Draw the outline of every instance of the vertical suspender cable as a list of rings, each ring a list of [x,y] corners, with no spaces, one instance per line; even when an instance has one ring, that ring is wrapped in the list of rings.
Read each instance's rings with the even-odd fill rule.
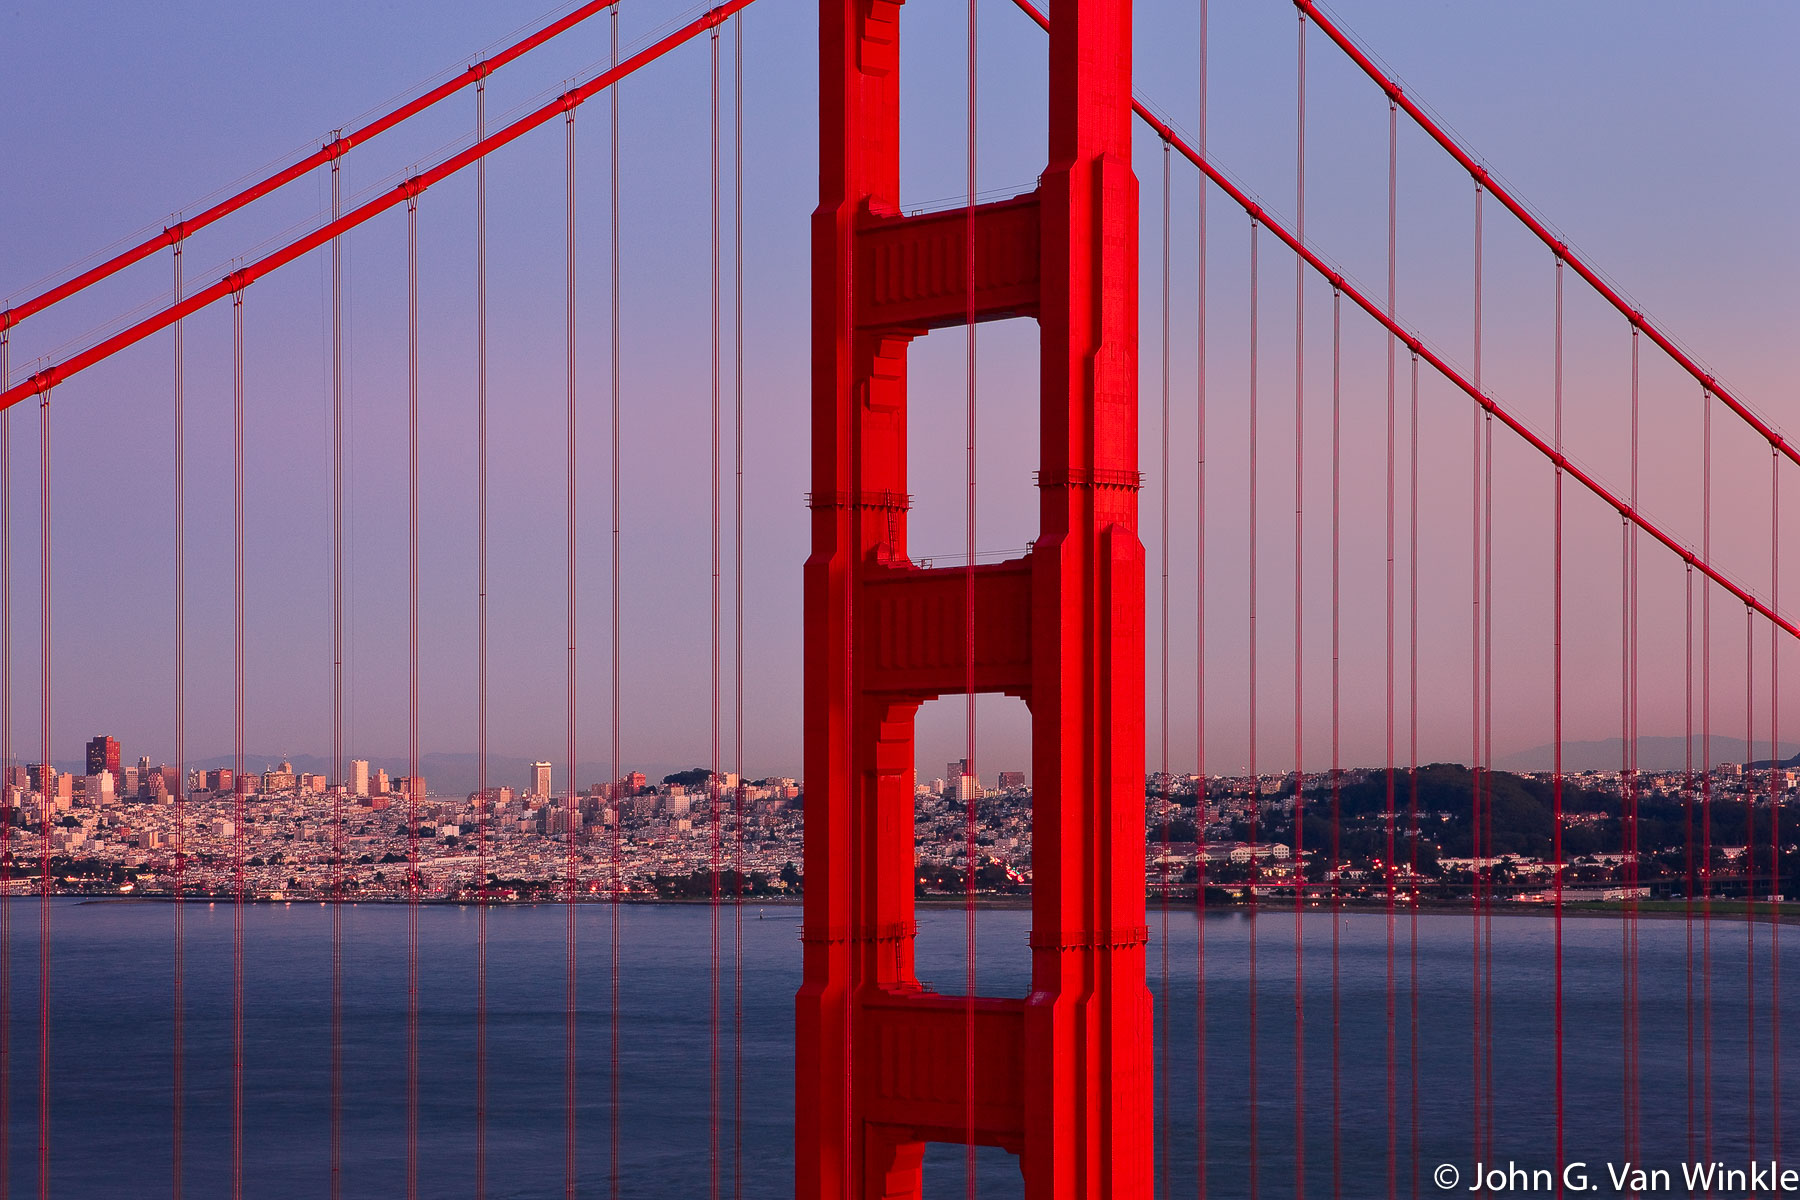
[[[1409,961],[1408,970],[1409,992],[1409,1195],[1417,1197],[1420,1160],[1419,1127],[1420,1074],[1419,1069],[1418,913],[1419,901],[1418,847],[1419,843],[1418,774],[1418,711],[1419,455],[1419,358],[1415,349],[1410,357],[1409,611],[1409,755],[1408,781]]]
[[[1779,706],[1780,688],[1779,653],[1782,631],[1770,625],[1770,677],[1769,860],[1769,892],[1776,895],[1781,889],[1780,777]],[[1779,1162],[1781,1134],[1780,960],[1779,909],[1775,910],[1769,923],[1770,945],[1770,1027],[1771,1157]],[[1780,612],[1780,457],[1778,448],[1771,444],[1771,609]],[[1753,843],[1747,842],[1746,855],[1754,853]]]
[[[1473,961],[1471,995],[1472,1033],[1472,1117],[1476,1161],[1486,1161],[1483,1152],[1483,1072],[1481,904],[1482,895],[1481,714],[1482,679],[1481,630],[1482,426],[1482,412],[1478,406],[1472,413],[1471,506],[1471,578],[1472,592],[1471,661],[1471,852],[1474,900],[1471,931]],[[1482,187],[1477,183],[1475,194],[1474,297],[1474,383],[1479,390],[1481,369]]]
[[[1684,960],[1686,1059],[1686,1158],[1693,1162],[1696,1153],[1694,959],[1694,896],[1697,889],[1693,815],[1695,788],[1693,765],[1693,680],[1694,674],[1693,601],[1694,565],[1689,560],[1684,569],[1685,608],[1684,657],[1684,691],[1685,699],[1683,804],[1685,857],[1684,904],[1685,956]]]
[[[576,731],[577,710],[576,567],[576,392],[576,179],[575,106],[570,103],[565,111],[566,193],[565,263],[566,441],[565,519],[566,643],[565,749],[567,778],[564,808],[566,933],[565,1016],[565,1096],[564,1192],[567,1200],[573,1200],[577,1190],[576,1083],[577,1061],[577,995],[578,973],[577,917],[579,826]]]
[[[1627,605],[1632,624],[1626,651],[1632,666],[1627,679],[1627,720],[1625,724],[1625,744],[1631,755],[1631,787],[1627,793],[1631,802],[1631,817],[1625,829],[1625,931],[1627,950],[1625,957],[1625,981],[1631,992],[1624,1009],[1627,1028],[1625,1090],[1625,1150],[1636,1159],[1643,1141],[1642,1075],[1637,1061],[1640,1050],[1640,989],[1638,985],[1638,877],[1640,873],[1638,811],[1642,797],[1638,783],[1638,526],[1626,522],[1625,529],[1631,596]],[[1638,507],[1638,326],[1631,327],[1631,506]]]
[[[487,530],[488,520],[487,375],[487,223],[486,156],[476,163],[476,304],[477,578],[477,732],[476,861],[476,997],[475,1094],[476,1124],[474,1178],[474,1200],[485,1199],[487,1100],[487,1024],[488,826],[490,811],[487,771],[488,682],[487,673]],[[485,138],[485,74],[476,89],[476,140]]]
[[[720,767],[722,683],[721,668],[722,621],[721,594],[722,428],[721,385],[720,209],[719,38],[717,25],[710,34],[710,180],[711,188],[710,263],[711,441],[710,474],[711,515],[711,773],[709,777],[711,965],[709,1001],[709,1194],[712,1200],[719,1200],[721,1177],[721,1119],[720,1002],[721,980],[720,872],[722,864],[722,832],[718,776]]]
[[[0,1200],[10,1200],[10,1119],[11,1050],[10,1039],[12,1002],[11,973],[11,923],[10,884],[12,873],[11,814],[13,810],[9,789],[13,786],[14,752],[12,741],[12,633],[13,599],[11,575],[11,462],[10,409],[0,410],[0,802],[0,868]],[[0,389],[10,386],[10,330],[0,330]]]
[[[39,775],[40,807],[39,852],[39,1047],[38,1189],[40,1200],[49,1200],[50,1101],[49,1090],[50,1040],[51,899],[53,888],[50,870],[52,802],[50,735],[51,663],[51,438],[51,393],[47,389],[39,394],[40,416],[40,736],[41,753]]]
[[[621,762],[621,591],[621,373],[619,171],[619,84],[609,88],[610,357],[611,473],[611,707],[612,821],[610,841],[609,954],[608,1188],[610,1200],[619,1200],[621,1182],[619,1167],[621,1118],[619,1064],[619,1034],[620,900],[622,881],[623,772]],[[615,69],[619,59],[618,5],[610,13],[610,62]]]
[[[1386,428],[1385,691],[1385,850],[1383,854],[1386,916],[1384,1014],[1385,1021],[1386,1139],[1387,1190],[1390,1196],[1397,1194],[1397,1033],[1395,949],[1395,853],[1394,830],[1396,814],[1395,744],[1396,694],[1396,613],[1397,341],[1391,332],[1386,340]],[[1397,281],[1397,127],[1393,106],[1390,102],[1387,255],[1387,310],[1390,320],[1395,314]]]
[[[1248,426],[1248,647],[1248,789],[1250,864],[1248,943],[1248,1071],[1246,1077],[1249,1126],[1249,1189],[1251,1200],[1258,1197],[1258,1077],[1256,888],[1260,875],[1256,844],[1258,835],[1261,790],[1257,772],[1257,527],[1258,355],[1258,234],[1260,223],[1252,217],[1250,245],[1250,284]]]
[[[1483,841],[1487,859],[1482,922],[1483,1083],[1484,1150],[1492,1151],[1495,1107],[1494,1066],[1493,953],[1493,907],[1496,890],[1494,874],[1495,850],[1492,795],[1493,587],[1493,496],[1494,445],[1492,415],[1484,414],[1483,547],[1483,699],[1482,800]]]
[[[1626,824],[1625,977],[1627,996],[1625,1008],[1625,1080],[1626,1152],[1633,1162],[1638,1158],[1641,1141],[1641,1105],[1639,1060],[1640,1000],[1638,964],[1638,903],[1636,895],[1640,872],[1638,705],[1639,701],[1639,612],[1638,531],[1635,524],[1625,521],[1627,590],[1626,755],[1628,815]],[[1631,346],[1630,436],[1631,440],[1630,486],[1632,508],[1639,504],[1639,330],[1633,324]]]
[[[332,743],[331,778],[332,808],[332,943],[330,1079],[330,1198],[341,1197],[343,1064],[343,1008],[342,975],[344,864],[344,802],[347,783],[344,767],[343,637],[343,462],[342,253],[341,238],[332,238],[330,254],[330,283],[332,439]],[[334,223],[341,214],[340,158],[333,158],[331,166],[331,210]]]
[[[232,1098],[232,1200],[241,1200],[243,1193],[243,1113],[245,854],[246,785],[244,777],[245,677],[245,524],[244,501],[245,479],[245,410],[243,293],[241,289],[233,294],[233,426],[234,446],[233,479],[234,703],[233,939]]]
[[[1305,1189],[1305,1085],[1303,933],[1304,877],[1303,831],[1305,810],[1303,744],[1303,577],[1304,417],[1304,289],[1306,266],[1304,259],[1295,256],[1295,439],[1294,564],[1294,799],[1292,868],[1294,881],[1294,1147],[1296,1200],[1303,1200]],[[1306,73],[1306,18],[1303,11],[1298,17],[1297,44],[1296,236],[1304,244]]]
[[[1161,460],[1160,488],[1161,510],[1161,739],[1161,853],[1157,867],[1160,915],[1160,984],[1156,999],[1158,1006],[1159,1052],[1158,1073],[1161,1089],[1156,1131],[1158,1190],[1167,1191],[1169,1079],[1168,1066],[1169,916],[1170,796],[1169,773],[1169,602],[1170,450],[1169,423],[1171,411],[1170,371],[1171,205],[1171,147],[1165,139],[1162,152],[1161,422],[1159,431]]]
[[[1340,654],[1341,646],[1341,501],[1342,485],[1341,400],[1341,289],[1333,287],[1332,392],[1331,697],[1331,819],[1330,848],[1332,928],[1331,1041],[1332,1073],[1332,1198],[1340,1200],[1342,1187],[1341,1063],[1341,991],[1340,962],[1341,916],[1340,878],[1341,852]]]
[[[967,0],[967,136],[965,244],[964,248],[966,360],[966,543],[964,615],[966,780],[969,786],[965,815],[965,951],[964,1064],[965,1184],[969,1200],[976,1196],[975,1092],[974,1042],[975,1038],[976,953],[977,813],[979,774],[977,755],[977,708],[974,680],[976,609],[975,578],[977,523],[977,333],[975,321],[976,249],[978,28],[976,0]]]
[[[1754,667],[1755,612],[1748,604],[1745,609],[1745,697],[1744,810],[1745,816],[1744,849],[1742,857],[1745,894],[1746,969],[1746,1100],[1745,1120],[1748,1158],[1755,1161],[1757,1137],[1755,966],[1756,911],[1755,904],[1755,791],[1750,782],[1748,766],[1753,735]]]
[[[1702,838],[1700,871],[1702,894],[1702,957],[1701,976],[1702,1008],[1701,1017],[1703,1154],[1709,1162],[1713,1154],[1711,1064],[1712,1018],[1710,932],[1712,912],[1712,857],[1711,834],[1712,796],[1712,763],[1710,737],[1710,661],[1711,657],[1710,618],[1711,586],[1703,582],[1701,590],[1701,781]],[[1712,399],[1710,391],[1703,391],[1702,558],[1710,564],[1712,455],[1711,451]]]
[[[419,808],[419,539],[418,535],[419,449],[419,369],[417,275],[417,194],[408,197],[407,221],[408,405],[408,777],[406,791],[408,835],[408,969],[406,1181],[408,1200],[416,1200],[418,1192],[419,1067],[420,998],[419,993],[419,908],[421,900]]]
[[[743,110],[743,20],[741,11],[731,18],[734,36],[733,98],[734,256],[734,432],[735,436],[734,573],[734,784],[733,795],[734,868],[732,1140],[732,1200],[742,1200],[743,957],[744,823],[744,468],[745,464],[744,423]]]
[[[1560,1176],[1565,1156],[1565,1102],[1563,969],[1563,659],[1563,468],[1561,464],[1564,368],[1564,261],[1560,256],[1555,259],[1554,440],[1558,458],[1554,470],[1553,535],[1553,653],[1552,682],[1553,764],[1552,787],[1553,892],[1553,1076],[1555,1111],[1555,1164]]]
[[[1207,1200],[1206,999],[1205,927],[1207,875],[1206,844],[1207,775],[1205,750],[1206,534],[1207,323],[1207,201],[1210,182],[1203,177],[1198,182],[1197,212],[1196,407],[1197,418],[1195,683],[1196,823],[1200,830],[1196,855],[1196,993],[1195,1010],[1196,1166],[1196,1200]],[[1208,119],[1208,56],[1209,0],[1200,0],[1198,144],[1203,157],[1206,152]]]
[[[174,866],[172,908],[171,1150],[171,1200],[182,1200],[185,1100],[185,1034],[184,923],[183,900],[187,782],[185,759],[185,442],[184,430],[185,372],[184,322],[174,324],[172,461],[174,497],[174,660],[173,717],[177,784],[174,796]],[[178,303],[183,293],[183,243],[177,240],[172,248],[173,298]],[[0,1090],[7,1086],[4,1072],[0,1070]],[[0,363],[0,386],[5,383],[4,365]],[[0,1123],[5,1122],[4,1103],[0,1101]],[[10,762],[10,755],[0,755],[0,762]],[[0,1024],[6,1021],[6,1014],[0,1010]],[[7,1189],[0,1184],[0,1197]],[[0,826],[0,844],[5,838]]]

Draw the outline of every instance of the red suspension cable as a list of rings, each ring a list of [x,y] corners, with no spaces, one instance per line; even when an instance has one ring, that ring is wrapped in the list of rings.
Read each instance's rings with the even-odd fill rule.
[[[621,1147],[619,978],[621,925],[623,790],[621,715],[622,680],[620,603],[622,594],[621,573],[621,369],[619,173],[619,91],[616,86],[609,94],[609,226],[610,322],[611,510],[610,615],[612,824],[610,829],[608,1067],[608,1192],[610,1200],[619,1200],[621,1185],[619,1165]],[[611,72],[619,70],[619,17],[615,6],[610,17]]]
[[[724,0],[717,6],[601,74],[573,88],[517,120],[326,225],[237,270],[224,279],[162,309],[81,352],[45,368],[0,393],[0,410],[41,394],[60,383],[199,310],[243,290],[262,277],[327,244],[332,239],[419,194],[584,101],[745,8],[753,0]]]
[[[51,428],[50,391],[40,394],[40,714],[41,754],[39,774],[40,806],[39,856],[40,880],[39,931],[39,1044],[38,1188],[39,1200],[49,1200],[50,1099],[49,1095],[50,1065],[51,919],[52,878],[50,868],[52,824],[50,718],[52,642],[51,577]]]
[[[722,568],[722,463],[720,237],[719,33],[715,27],[710,38],[711,323],[710,327],[711,373],[711,450],[710,467],[711,523],[711,773],[709,777],[710,871],[711,964],[709,1006],[709,1194],[712,1200],[719,1200],[721,1177],[721,1108],[722,1090],[720,1048],[721,935],[720,886],[723,847],[718,776],[721,764],[722,642],[721,572]]]
[[[1171,839],[1170,823],[1169,688],[1170,439],[1171,391],[1170,319],[1171,269],[1171,150],[1165,142],[1162,155],[1161,297],[1161,348],[1160,499],[1161,504],[1160,695],[1161,854],[1157,868],[1160,918],[1160,964],[1157,1025],[1164,1032],[1158,1043],[1158,1075],[1161,1088],[1156,1125],[1156,1173],[1158,1190],[1167,1190],[1169,1087],[1168,1053],[1169,977],[1169,863]]]
[[[1304,950],[1303,927],[1304,885],[1304,762],[1302,748],[1304,684],[1303,664],[1304,462],[1304,338],[1305,260],[1295,256],[1295,443],[1293,668],[1294,682],[1294,816],[1293,820],[1294,924],[1294,1146],[1296,1200],[1303,1200],[1305,1189],[1305,1139]],[[1297,36],[1296,237],[1304,244],[1305,202],[1306,20],[1300,15]]]
[[[1331,825],[1329,857],[1331,871],[1332,941],[1331,1057],[1332,1061],[1332,1197],[1339,1200],[1342,1190],[1341,985],[1340,962],[1341,914],[1340,870],[1341,866],[1341,789],[1340,700],[1341,669],[1341,506],[1342,482],[1341,397],[1341,294],[1334,289],[1332,307],[1332,449],[1331,600]]]
[[[1552,811],[1553,869],[1553,1003],[1555,1123],[1556,1127],[1555,1162],[1559,1177],[1565,1161],[1565,1042],[1563,976],[1564,961],[1563,928],[1563,803],[1564,781],[1563,746],[1563,524],[1563,472],[1559,462],[1554,473],[1553,554],[1553,660],[1552,683],[1553,742]],[[1555,445],[1560,456],[1562,445],[1564,365],[1564,264],[1562,258],[1555,259],[1554,431]]]
[[[1260,873],[1257,847],[1261,789],[1257,773],[1257,553],[1258,343],[1259,336],[1258,273],[1259,222],[1252,218],[1250,230],[1250,282],[1248,432],[1248,644],[1248,789],[1250,864],[1248,943],[1248,1071],[1246,1077],[1249,1130],[1249,1188],[1251,1200],[1258,1197],[1258,1075],[1256,891]]]
[[[1711,825],[1712,801],[1712,762],[1710,736],[1711,629],[1710,618],[1711,589],[1703,586],[1701,593],[1701,759],[1702,852],[1701,857],[1702,918],[1701,1017],[1703,1153],[1708,1161],[1713,1157],[1711,1062],[1712,1022],[1711,968],[1712,866]],[[1711,449],[1712,393],[1703,391],[1702,552],[1710,561],[1711,531],[1712,454]]]
[[[1693,699],[1694,665],[1693,608],[1694,577],[1693,564],[1688,563],[1684,572],[1685,598],[1684,669],[1685,714],[1684,741],[1685,766],[1683,796],[1685,863],[1684,906],[1685,954],[1684,962],[1686,1057],[1686,1151],[1689,1161],[1694,1160],[1696,1130],[1694,963],[1694,898],[1697,887],[1693,814],[1696,785],[1693,768]]]
[[[1780,824],[1781,784],[1779,726],[1780,671],[1779,632],[1770,627],[1770,745],[1769,800],[1770,892],[1776,895],[1781,889],[1781,839]],[[1781,1139],[1781,1010],[1780,916],[1777,908],[1769,923],[1770,945],[1770,1026],[1771,1156],[1779,1162]],[[1780,611],[1780,455],[1771,448],[1771,573],[1770,605]],[[1753,854],[1753,843],[1747,839],[1747,854]]]
[[[1637,718],[1638,708],[1638,616],[1639,606],[1637,529],[1622,518],[1624,545],[1625,614],[1624,619],[1624,778],[1626,895],[1622,928],[1624,943],[1624,1086],[1625,1150],[1630,1161],[1638,1160],[1641,1140],[1641,1123],[1638,943],[1639,810]],[[1639,503],[1639,334],[1634,326],[1631,343],[1630,436],[1630,497],[1633,508]]]
[[[1488,189],[1502,205],[1622,315],[1648,337],[1699,384],[1713,394],[1782,455],[1800,464],[1800,452],[1726,389],[1572,251],[1570,247],[1538,220],[1436,122],[1406,95],[1398,82],[1390,78],[1311,0],[1293,0],[1400,108],[1468,173],[1477,185]]]
[[[11,572],[11,518],[12,510],[10,412],[0,411],[0,1163],[10,1164],[11,1135],[11,1026],[12,1004],[11,967],[11,883],[13,868],[11,773],[16,764],[12,736],[12,633],[13,599]],[[0,329],[0,389],[10,383],[10,333]],[[10,1170],[0,1169],[0,1200],[10,1200]],[[172,1200],[181,1200],[177,1190]]]
[[[1395,947],[1395,848],[1394,835],[1396,800],[1395,756],[1396,640],[1396,554],[1397,398],[1396,379],[1398,343],[1391,333],[1387,339],[1386,410],[1385,716],[1385,836],[1384,871],[1386,916],[1385,971],[1385,1065],[1387,1124],[1386,1146],[1388,1194],[1397,1195],[1397,1029]],[[1388,180],[1387,309],[1390,319],[1395,312],[1397,291],[1397,127],[1390,107]]]
[[[332,750],[331,771],[332,793],[332,945],[330,1071],[330,1197],[336,1200],[341,1196],[343,1067],[343,1005],[342,982],[344,873],[344,794],[347,789],[344,758],[343,653],[344,641],[344,573],[343,548],[344,482],[343,462],[344,432],[343,414],[342,257],[341,238],[334,238],[330,244],[332,455]],[[340,164],[334,159],[330,172],[332,217],[334,221],[341,215]]]
[[[1756,1035],[1755,986],[1756,981],[1755,832],[1755,792],[1749,781],[1749,761],[1754,727],[1753,714],[1754,690],[1754,612],[1745,608],[1745,708],[1744,777],[1745,846],[1743,853],[1745,897],[1746,967],[1746,1094],[1745,1127],[1749,1159],[1754,1162],[1757,1142]]]
[[[485,1200],[487,1103],[487,1032],[488,826],[490,811],[487,769],[488,687],[487,658],[487,591],[488,473],[487,421],[487,221],[486,158],[476,165],[476,327],[477,585],[477,792],[475,804],[476,832],[476,996],[474,1200]],[[485,79],[476,89],[476,140],[485,137]]]
[[[185,380],[184,325],[178,321],[173,328],[172,463],[174,498],[174,644],[173,719],[177,784],[174,796],[174,862],[172,909],[171,1102],[171,1200],[182,1200],[185,1100],[185,944],[183,907],[187,781],[185,761]],[[178,242],[172,249],[173,297],[178,300],[182,293],[183,244]],[[0,1090],[6,1087],[4,1072],[0,1070]],[[0,365],[0,385],[5,382],[5,369]],[[0,1104],[0,1124],[5,1122],[4,1106]],[[0,827],[0,851],[3,851],[4,831]],[[0,762],[10,762],[10,755],[0,755]],[[4,1161],[4,1147],[0,1144],[0,1161]]]
[[[1207,872],[1207,813],[1205,644],[1206,640],[1206,556],[1207,300],[1207,189],[1203,183],[1198,192],[1196,281],[1197,291],[1196,324],[1196,499],[1195,652],[1196,818],[1199,834],[1196,856],[1196,989],[1195,1012],[1196,1164],[1195,1171],[1197,1200],[1207,1198],[1206,979],[1205,946]],[[1208,58],[1209,0],[1200,0],[1198,141],[1204,152],[1208,123]]]
[[[593,0],[481,62],[474,64],[453,78],[345,136],[340,130],[319,150],[231,196],[194,217],[182,220],[92,269],[0,313],[0,331],[7,330],[30,317],[148,257],[165,246],[176,247],[187,237],[330,162],[335,171],[339,159],[352,147],[368,141],[472,84],[480,85],[487,75],[616,3],[618,0]]]
[[[1474,902],[1471,912],[1471,942],[1473,965],[1471,992],[1473,1048],[1471,1109],[1475,1160],[1485,1162],[1483,1107],[1486,1095],[1485,1083],[1482,928],[1483,891],[1482,748],[1482,587],[1483,415],[1480,409],[1472,411],[1471,506],[1471,749],[1471,852]],[[1475,191],[1474,284],[1474,332],[1473,381],[1477,389],[1481,387],[1482,205],[1482,189],[1478,184]]]
[[[743,1044],[744,757],[744,510],[745,418],[743,211],[743,19],[740,14],[732,19],[734,38],[733,100],[734,332],[735,373],[734,384],[735,423],[734,572],[734,759],[733,820],[734,842],[732,1096],[732,1200],[741,1200],[743,1180],[742,1148]]]
[[[564,1189],[566,1200],[574,1200],[577,1189],[577,1011],[578,967],[579,811],[577,773],[577,588],[576,562],[577,530],[577,371],[576,338],[577,301],[575,105],[570,104],[565,111],[566,219],[565,239],[566,461],[565,497],[566,661],[565,733],[566,787],[564,810],[565,846],[566,958],[565,970]]]
[[[1419,356],[1415,351],[1410,358],[1409,609],[1409,748],[1408,795],[1409,845],[1409,962],[1408,973],[1409,999],[1409,1195],[1417,1197],[1420,1160],[1419,1121],[1420,1103],[1418,951],[1419,878],[1418,871],[1419,820],[1418,686],[1419,482]]]
[[[240,291],[233,296],[233,426],[234,448],[233,489],[234,693],[233,950],[232,1051],[232,1142],[231,1185],[233,1200],[241,1200],[243,1192],[243,1124],[245,853],[246,789],[244,774],[244,747],[246,671],[245,656],[245,405],[243,297]]]
[[[967,137],[965,245],[966,418],[967,448],[966,452],[965,663],[966,774],[969,784],[965,815],[966,886],[965,891],[964,1101],[965,1143],[965,1181],[967,1200],[975,1200],[977,1192],[975,1126],[975,1000],[977,984],[975,891],[977,882],[977,799],[979,788],[977,749],[977,707],[974,680],[976,612],[975,576],[977,520],[977,327],[975,319],[975,286],[977,165],[978,33],[976,0],[967,0]]]
[[[419,373],[417,271],[417,196],[409,197],[407,212],[408,328],[408,753],[409,773],[406,790],[408,834],[408,943],[407,1100],[406,1184],[408,1200],[416,1200],[418,1187],[419,1084],[419,907],[421,902],[419,804],[419,539],[418,535],[419,443]]]

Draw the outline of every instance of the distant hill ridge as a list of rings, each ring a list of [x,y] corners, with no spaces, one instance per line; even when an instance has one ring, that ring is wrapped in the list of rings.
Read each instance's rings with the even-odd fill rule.
[[[1563,765],[1565,771],[1617,771],[1622,763],[1623,738],[1564,742]],[[1692,741],[1692,767],[1696,769],[1723,762],[1741,763],[1751,759],[1751,765],[1767,766],[1768,742],[1752,742],[1747,755],[1743,738],[1714,734],[1710,740],[1710,764],[1702,760],[1702,740],[1697,733]],[[1638,738],[1638,768],[1647,773],[1685,770],[1689,762],[1688,741],[1682,736]],[[1515,772],[1540,772],[1554,769],[1554,745],[1546,744],[1496,758],[1495,768]],[[1800,746],[1785,742],[1781,747],[1785,765],[1800,765]]]

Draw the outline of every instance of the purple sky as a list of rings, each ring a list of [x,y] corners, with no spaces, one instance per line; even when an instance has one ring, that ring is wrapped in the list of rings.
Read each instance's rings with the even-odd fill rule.
[[[1796,83],[1789,59],[1800,16],[1787,4],[1346,3],[1341,17],[1520,194],[1779,428],[1794,429]],[[30,4],[8,10],[0,292],[15,302],[133,234],[153,229],[512,39],[523,13],[460,0],[262,7],[175,0],[152,11],[100,3]],[[709,758],[707,69],[704,39],[633,79],[622,98],[625,765],[664,768]],[[807,4],[759,0],[746,19],[747,770],[799,771],[799,570],[806,551],[806,220],[815,198],[813,12]],[[165,334],[60,388],[55,401],[55,756],[71,759],[94,731],[119,735],[129,757],[171,755],[170,341]],[[505,753],[563,760],[563,137],[553,126],[504,151],[490,165],[491,746]],[[324,258],[290,266],[247,293],[250,753],[325,753],[330,746],[329,451]],[[349,240],[352,752],[390,759],[405,750],[405,498],[404,215],[395,211]],[[473,749],[473,188],[459,178],[421,200],[423,748]],[[1215,191],[1211,198],[1206,767],[1234,773],[1247,763],[1245,538],[1248,221]],[[606,105],[594,101],[579,116],[580,759],[603,767],[608,751],[609,350]],[[189,755],[230,750],[229,308],[188,323]],[[1343,761],[1377,763],[1384,752],[1384,340],[1348,309],[1344,320]],[[1422,391],[1420,755],[1469,758],[1469,404],[1429,377]],[[1260,768],[1293,760],[1294,259],[1265,238],[1261,263]],[[1495,757],[1549,741],[1549,469],[1503,431],[1496,434]],[[1377,295],[1385,285],[1386,107],[1381,94],[1316,34],[1309,43],[1308,239]],[[1294,211],[1294,9],[1275,0],[1213,0],[1211,151],[1276,213]],[[1471,362],[1470,184],[1402,119],[1399,312],[1459,365]],[[1172,372],[1171,765],[1194,764],[1195,174],[1176,163]],[[1618,521],[1570,487],[1566,727],[1571,740],[1614,736],[1620,717]],[[1484,382],[1540,429],[1551,426],[1551,256],[1490,204],[1487,223]],[[1018,548],[1033,534],[1035,331],[1021,321],[982,330],[980,547]],[[1306,313],[1305,764],[1329,765],[1330,290],[1312,279]],[[935,206],[962,194],[964,8],[919,4],[906,11],[904,149],[908,205]],[[1004,1],[981,0],[982,191],[1026,191],[1041,165],[1044,37]],[[942,556],[962,550],[962,339],[950,331],[914,345],[914,551]],[[1569,278],[1565,431],[1571,454],[1626,489],[1627,327]],[[1136,146],[1143,194],[1143,526],[1151,567],[1150,766],[1160,763],[1160,146],[1147,133]],[[1646,511],[1697,543],[1699,390],[1644,347],[1640,489]],[[1723,414],[1715,422],[1715,558],[1761,595],[1769,590],[1769,454]],[[36,757],[37,416],[13,413],[14,735],[21,757]],[[1683,732],[1682,578],[1673,558],[1644,543],[1640,729],[1648,736]],[[162,302],[166,255],[21,328],[13,344],[15,376]],[[1197,125],[1195,6],[1140,6],[1139,92],[1189,132]],[[322,176],[189,244],[190,287],[316,223],[328,193]],[[346,158],[346,196],[369,196],[467,139],[472,94]],[[604,18],[497,75],[488,93],[491,126],[587,74],[607,55]],[[1744,613],[1723,600],[1714,604],[1714,731],[1743,736]],[[1028,765],[1023,705],[982,703],[981,774]],[[921,716],[921,775],[962,752],[962,703],[948,699]],[[620,23],[627,53],[685,12],[628,1]],[[1756,633],[1757,739],[1768,737],[1767,630]],[[1782,705],[1795,713],[1800,655],[1788,654]],[[730,33],[722,42],[729,124]]]

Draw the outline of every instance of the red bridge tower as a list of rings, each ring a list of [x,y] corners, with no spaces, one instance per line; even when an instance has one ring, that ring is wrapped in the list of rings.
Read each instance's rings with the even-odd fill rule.
[[[964,1142],[969,1123],[967,999],[924,992],[914,977],[913,717],[924,700],[967,691],[972,640],[974,690],[1022,696],[1033,715],[1034,849],[1030,995],[974,1001],[973,1138],[1017,1153],[1030,1199],[1148,1198],[1152,1194],[1151,1007],[1145,980],[1144,795],[1144,560],[1137,532],[1137,184],[1131,168],[1131,0],[1053,0],[1050,12],[1049,162],[1036,192],[974,210],[933,215],[899,213],[899,4],[891,0],[821,0],[821,201],[813,222],[812,552],[805,569],[806,846],[803,985],[797,997],[796,1194],[798,1200],[918,1197],[925,1142]],[[975,568],[971,623],[964,569],[919,569],[907,558],[907,350],[913,337],[964,323],[972,308],[976,320],[1035,315],[1041,328],[1041,533],[1025,558]]]

